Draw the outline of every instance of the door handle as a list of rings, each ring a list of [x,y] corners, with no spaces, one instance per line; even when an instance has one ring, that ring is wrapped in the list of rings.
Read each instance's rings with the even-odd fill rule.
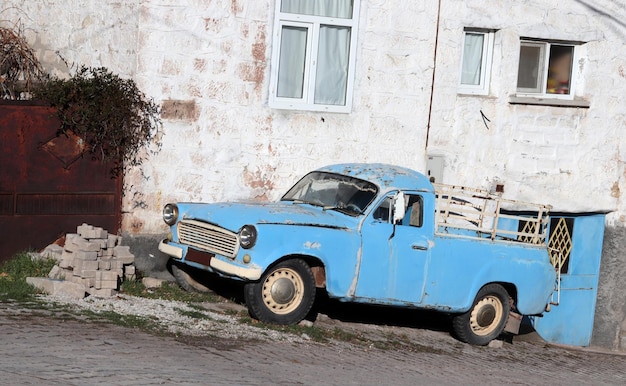
[[[414,244],[410,247],[415,250],[420,250],[424,251],[428,249],[428,247],[426,246],[415,244]]]

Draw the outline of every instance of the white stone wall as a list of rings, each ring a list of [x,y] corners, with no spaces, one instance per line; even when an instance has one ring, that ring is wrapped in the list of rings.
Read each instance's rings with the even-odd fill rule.
[[[515,199],[541,201],[552,205],[555,210],[568,212],[619,211],[609,216],[609,221],[624,222],[625,203],[622,197],[625,187],[625,142],[623,138],[626,109],[623,102],[625,83],[624,70],[626,26],[623,21],[626,14],[623,6],[609,1],[594,2],[595,10],[585,6],[586,2],[562,2],[528,1],[511,3],[495,1],[445,1],[439,39],[440,43],[433,108],[433,121],[428,152],[445,155],[444,182],[481,186],[490,189],[497,182],[505,185],[504,195]],[[508,104],[509,96],[515,94],[520,37],[529,37],[584,42],[582,59],[576,64],[579,77],[577,96],[591,102],[590,109]],[[464,26],[496,29],[490,93],[487,97],[461,96],[456,93],[460,60],[458,40]],[[490,121],[486,126],[480,114],[481,110]]]
[[[19,20],[47,69],[60,75],[69,71],[54,52],[58,51],[67,62],[108,68],[124,77],[133,77],[142,91],[167,107],[183,105],[180,111],[170,109],[164,119],[163,149],[141,167],[126,175],[123,230],[135,234],[157,234],[167,232],[159,212],[168,201],[274,200],[309,169],[335,162],[388,162],[424,170],[426,153],[445,156],[444,182],[491,188],[496,182],[504,185],[507,198],[551,203],[559,212],[610,211],[609,223],[626,224],[626,150],[623,137],[626,109],[622,98],[626,93],[626,27],[623,7],[609,0],[594,2],[595,11],[586,2],[543,0],[508,2],[492,0],[442,0],[439,33],[437,37],[437,1],[364,0],[361,6],[353,112],[349,115],[275,110],[267,107],[274,6],[274,1],[182,1],[166,0],[100,1],[6,0],[0,18],[4,24]],[[520,36],[585,41],[586,54],[578,65],[582,94],[591,104],[590,109],[513,105],[508,102],[515,89]],[[463,96],[457,93],[463,27],[497,28],[489,97]],[[430,128],[429,117],[433,68],[435,81]],[[434,66],[435,38],[438,42],[437,61]],[[480,111],[491,121],[485,127]]]

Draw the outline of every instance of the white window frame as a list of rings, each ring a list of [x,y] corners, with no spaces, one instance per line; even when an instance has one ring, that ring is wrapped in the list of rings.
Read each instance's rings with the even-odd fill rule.
[[[495,36],[495,30],[475,29],[466,28],[463,33],[463,41],[461,59],[461,64],[459,74],[458,93],[462,94],[481,95],[489,95],[489,85],[491,77],[491,71],[493,56],[493,51]],[[465,43],[468,35],[482,35],[483,37],[482,54],[480,66],[480,79],[478,84],[463,84],[463,70],[466,60],[470,60],[466,56]]]
[[[273,32],[273,42],[271,62],[269,99],[268,103],[271,108],[293,110],[317,111],[326,112],[351,113],[352,107],[358,26],[358,20],[360,0],[353,0],[353,14],[352,19],[348,19],[288,13],[281,12],[281,6],[282,0],[276,0],[275,16]],[[317,59],[320,31],[322,25],[345,27],[350,27],[350,42],[346,86],[345,105],[314,104]],[[290,26],[307,29],[307,41],[304,73],[303,98],[286,98],[277,96],[281,41],[281,31],[284,26]]]
[[[540,48],[540,65],[537,71],[537,76],[539,80],[539,85],[535,88],[526,88],[518,87],[519,69],[519,62],[518,65],[518,71],[516,81],[516,97],[526,97],[542,99],[551,99],[574,100],[576,93],[577,77],[576,64],[579,61],[581,44],[574,42],[553,41],[522,38],[520,41],[520,51],[522,46],[532,46]],[[550,60],[551,45],[572,47],[573,51],[570,69],[569,91],[567,94],[547,93],[547,84],[549,73],[548,69]]]

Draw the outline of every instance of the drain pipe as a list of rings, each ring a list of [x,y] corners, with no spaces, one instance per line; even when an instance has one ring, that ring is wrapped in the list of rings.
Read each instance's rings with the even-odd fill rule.
[[[437,7],[437,18],[436,25],[435,42],[433,58],[433,68],[431,85],[431,89],[428,115],[426,136],[425,147],[425,151],[429,150],[428,149],[429,136],[431,125],[431,119],[433,104],[433,100],[435,80],[436,68],[437,59],[438,41],[440,20],[441,8],[441,0],[439,0]]]

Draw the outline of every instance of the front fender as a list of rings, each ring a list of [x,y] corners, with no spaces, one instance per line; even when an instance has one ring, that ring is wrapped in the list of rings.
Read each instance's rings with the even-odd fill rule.
[[[257,224],[258,235],[256,244],[252,249],[238,251],[243,256],[247,254],[251,261],[265,270],[276,262],[287,256],[299,255],[304,256],[309,256],[320,261],[326,272],[326,288],[330,295],[347,294],[351,282],[356,273],[357,255],[360,244],[360,237],[357,232],[348,228],[321,227],[305,225]]]

